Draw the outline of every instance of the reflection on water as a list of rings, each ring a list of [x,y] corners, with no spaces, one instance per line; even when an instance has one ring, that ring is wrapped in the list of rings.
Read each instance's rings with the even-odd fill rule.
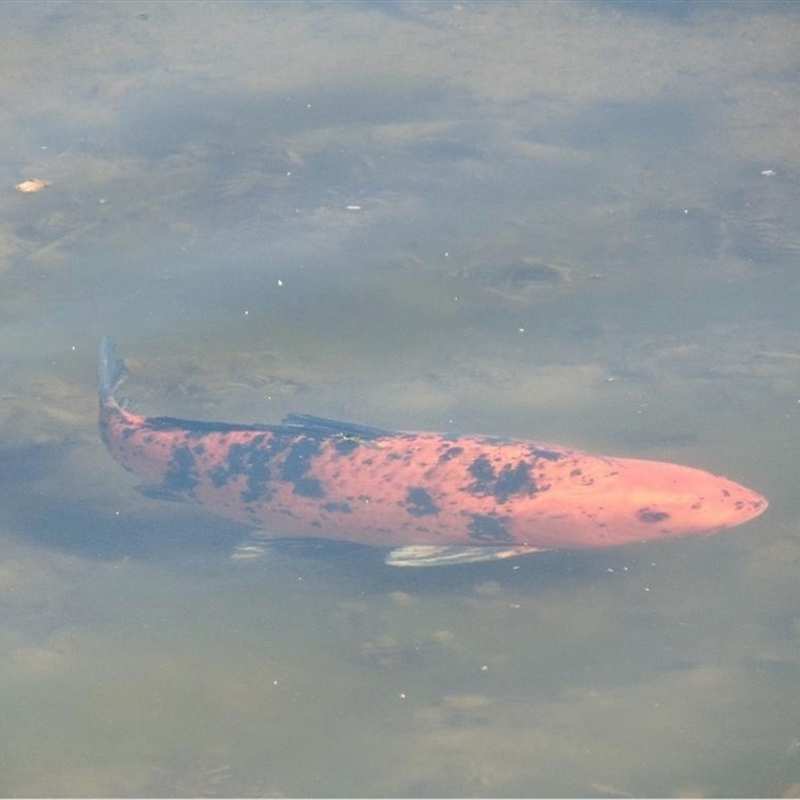
[[[4,193],[0,201],[0,594],[0,795],[124,796],[791,795],[800,780],[797,583],[798,249],[795,53],[800,21],[793,7],[780,4],[201,4],[12,4],[2,8]],[[719,472],[763,492],[772,504],[763,519],[717,537],[591,553],[547,553],[500,563],[427,570],[391,569],[372,547],[278,543],[252,563],[229,560],[248,530],[189,507],[147,499],[103,449],[96,432],[94,353],[103,333],[120,340],[134,374],[125,389],[147,415],[273,423],[292,410],[387,427],[533,436],[594,451],[675,461]],[[13,190],[27,178],[48,183],[38,193]]]

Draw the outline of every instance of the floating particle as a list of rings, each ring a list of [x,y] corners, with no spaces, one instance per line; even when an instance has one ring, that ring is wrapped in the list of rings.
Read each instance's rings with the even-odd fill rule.
[[[21,193],[33,193],[38,192],[50,185],[48,182],[38,179],[33,178],[29,178],[13,187]]]

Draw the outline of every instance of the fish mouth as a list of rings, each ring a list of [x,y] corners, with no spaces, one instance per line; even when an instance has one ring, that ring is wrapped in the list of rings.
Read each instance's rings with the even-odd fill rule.
[[[723,487],[723,493],[728,501],[729,507],[725,518],[716,530],[731,528],[748,522],[758,517],[768,508],[769,504],[766,498],[760,494],[730,480],[727,487]]]
[[[738,501],[737,506],[742,505],[742,511],[741,522],[747,522],[758,517],[769,507],[769,503],[766,498],[759,494],[754,492],[750,492],[750,497]]]

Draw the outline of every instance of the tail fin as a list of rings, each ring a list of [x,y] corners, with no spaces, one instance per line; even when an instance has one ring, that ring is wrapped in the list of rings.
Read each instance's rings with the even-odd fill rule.
[[[104,337],[99,345],[98,364],[99,395],[101,404],[114,401],[114,391],[127,374],[128,370],[123,359],[119,354],[116,344],[108,337]]]

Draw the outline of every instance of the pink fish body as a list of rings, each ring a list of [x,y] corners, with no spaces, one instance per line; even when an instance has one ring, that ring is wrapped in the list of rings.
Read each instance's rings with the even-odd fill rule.
[[[543,549],[605,547],[706,533],[740,525],[763,513],[768,503],[761,495],[730,480],[695,468],[665,462],[597,456],[542,442],[449,434],[396,432],[294,414],[280,425],[235,425],[138,416],[124,409],[113,394],[126,369],[113,344],[106,338],[100,349],[100,431],[114,459],[165,495],[193,500],[214,513],[263,529],[276,536],[328,538],[395,549],[387,563],[422,566],[506,557]]]

